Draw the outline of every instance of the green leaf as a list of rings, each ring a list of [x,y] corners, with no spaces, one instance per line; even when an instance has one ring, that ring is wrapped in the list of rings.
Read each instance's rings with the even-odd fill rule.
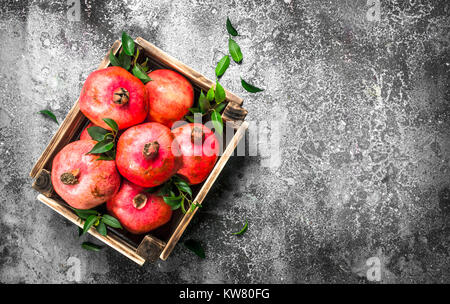
[[[192,191],[189,184],[185,181],[180,179],[178,181],[177,179],[174,183],[178,189],[179,191],[187,193],[191,196],[192,196]]]
[[[139,57],[139,51],[140,53],[139,48],[137,48],[136,51],[136,53],[134,57],[134,61],[133,65],[136,65],[137,61],[137,60]]]
[[[193,114],[197,113],[201,113],[201,110],[199,108],[193,107],[194,108],[189,108],[189,111]]]
[[[181,194],[180,196],[175,197],[163,196],[163,198],[164,202],[170,206],[172,210],[176,210],[176,209],[180,208],[180,205],[182,198]]]
[[[42,110],[37,113],[42,114],[48,116],[50,118],[58,124],[59,124],[56,117],[51,111],[47,110]]]
[[[109,59],[112,66],[121,66],[121,65],[118,59],[111,50],[109,55]]]
[[[118,228],[122,229],[122,227],[119,221],[114,217],[107,214],[106,214],[102,216],[102,222],[107,225],[114,228]]]
[[[159,196],[164,196],[170,194],[171,182],[169,181],[165,183],[164,183],[160,189],[157,194]]]
[[[99,213],[95,210],[85,209],[87,210],[81,209],[71,208],[77,215],[80,218],[84,220],[85,220],[91,215],[96,215]]]
[[[120,64],[121,67],[127,70],[129,70],[129,69],[131,65],[131,56],[130,56],[123,51],[119,54],[118,60]]]
[[[139,64],[137,64],[133,67],[132,71],[133,75],[140,79],[144,84],[151,80],[151,79],[142,68]]]
[[[97,141],[102,141],[105,139],[105,135],[109,133],[110,131],[100,127],[96,126],[92,126],[87,129],[88,134],[92,137],[91,138]]]
[[[97,230],[101,235],[106,236],[107,234],[107,228],[105,224],[102,219],[99,224],[97,228]]]
[[[230,59],[228,55],[225,55],[218,63],[215,70],[216,76],[219,77],[223,75],[229,66],[230,62]]]
[[[184,242],[185,247],[192,251],[198,256],[203,259],[205,258],[205,252],[203,248],[200,243],[194,240],[190,239]]]
[[[248,227],[248,223],[247,219],[244,226],[239,232],[231,233],[234,235],[241,235],[245,233],[247,231]]]
[[[241,50],[239,46],[234,40],[230,38],[229,41],[229,51],[233,59],[236,63],[240,63],[242,61],[243,57]]]
[[[89,154],[98,154],[106,152],[112,149],[114,145],[114,142],[105,140],[98,142],[92,149],[92,150],[87,153]]]
[[[108,118],[104,118],[103,120],[113,131],[117,132],[118,130],[118,126],[116,122],[112,119]]]
[[[248,83],[244,80],[241,77],[241,83],[245,90],[247,90],[249,92],[254,93],[264,91],[264,90],[254,86]]]
[[[184,117],[189,121],[189,122],[194,123],[194,117],[191,115],[187,116]]]
[[[103,160],[110,161],[115,160],[115,158],[109,155],[103,154],[99,156],[96,160],[96,161]]]
[[[215,99],[216,103],[220,103],[224,101],[226,98],[226,94],[224,89],[217,80],[216,84],[215,93]]]
[[[123,49],[127,55],[132,56],[134,55],[135,42],[134,41],[129,35],[124,32],[122,32],[122,45]]]
[[[214,109],[218,112],[220,112],[218,113],[222,112],[222,110],[226,107],[227,103],[219,103],[221,104],[217,104]]]
[[[96,215],[90,215],[86,220],[83,227],[83,234],[85,234],[97,220],[98,218],[98,216]]]
[[[201,89],[200,97],[199,95],[199,100],[198,100],[201,113],[204,114],[208,111],[211,106],[209,101],[205,95],[204,94],[202,90]]]
[[[207,96],[207,98],[210,102],[213,101],[214,101],[215,97],[215,95],[214,88],[212,87],[208,90],[207,94],[206,98]]]
[[[190,210],[188,211],[192,212],[194,211],[196,207],[201,208],[202,208],[202,205],[196,202],[195,202],[190,206]]]
[[[226,25],[228,33],[233,36],[237,36],[238,34],[237,30],[235,29],[231,23],[230,19],[227,17]]]
[[[97,252],[101,250],[102,247],[98,245],[88,242],[83,242],[81,246],[83,246],[81,247],[87,250],[94,251],[96,251]]]
[[[180,203],[181,209],[184,215],[185,213],[186,215],[186,211],[184,203],[185,198],[183,196],[182,199]]]
[[[223,132],[223,122],[221,116],[221,114],[215,110],[213,110],[211,116],[211,118],[215,131],[222,135]]]

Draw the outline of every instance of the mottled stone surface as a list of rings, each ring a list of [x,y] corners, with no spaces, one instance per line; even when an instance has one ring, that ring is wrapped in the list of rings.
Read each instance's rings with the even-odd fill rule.
[[[127,282],[362,282],[370,282],[366,273],[371,263],[381,262],[381,282],[450,282],[450,105],[449,77],[450,65],[450,4],[447,0],[381,1],[381,20],[366,13],[375,7],[364,1],[316,1],[309,0],[237,1],[178,0],[156,1],[81,1],[81,21],[69,21],[67,1],[3,1],[0,6],[0,94],[0,282]],[[183,237],[201,240],[208,257],[202,261],[179,244],[168,261],[139,267],[112,249],[94,253],[81,249],[76,227],[37,201],[28,173],[58,127],[54,122],[35,113],[44,108],[52,109],[61,122],[77,98],[84,80],[96,67],[110,45],[125,30],[133,36],[141,36],[212,79],[215,64],[227,51],[226,19],[229,15],[241,35],[236,39],[245,55],[242,65],[232,64],[222,79],[223,86],[243,97],[254,129],[264,122],[279,121],[281,134],[269,130],[272,142],[280,141],[280,153],[267,154],[268,148],[262,144],[256,156],[234,157],[225,168],[202,208]],[[239,75],[266,89],[263,93],[249,94],[240,86]],[[230,234],[241,228],[246,218],[250,227],[242,238]],[[80,277],[73,267],[80,262]]]

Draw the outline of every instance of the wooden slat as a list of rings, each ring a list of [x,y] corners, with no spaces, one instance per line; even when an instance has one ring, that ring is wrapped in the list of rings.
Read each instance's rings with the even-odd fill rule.
[[[233,153],[234,150],[243,136],[249,124],[244,121],[240,126],[217,163],[207,179],[200,190],[193,203],[201,204],[220,173],[230,157]],[[190,222],[197,211],[198,207],[196,207],[193,212],[187,212],[182,219],[170,238],[160,257],[162,260],[166,260],[179,240],[185,230]]]
[[[152,57],[161,62],[165,65],[179,72],[205,91],[209,90],[213,85],[215,88],[215,82],[207,78],[193,69],[177,60],[141,37],[137,37],[136,42],[146,51],[147,55]],[[242,105],[243,99],[239,97],[227,90],[225,90],[227,100]]]
[[[68,114],[44,151],[39,158],[35,165],[30,172],[30,176],[33,178],[44,168],[48,168],[49,163],[58,152],[66,145],[70,142],[79,128],[81,124],[85,121],[85,117],[79,109],[78,99]],[[98,69],[102,69],[107,67],[110,63],[109,58],[109,50],[107,54],[104,58],[98,68]],[[115,54],[121,45],[121,41],[115,41],[111,49]]]
[[[135,262],[141,266],[145,263],[145,259],[136,253],[136,249],[125,243],[123,241],[111,234],[104,236],[99,233],[93,226],[88,232],[96,238],[119,252]],[[47,197],[40,193],[37,198],[46,205],[78,226],[82,228],[84,224],[84,221],[80,221],[80,219],[67,207],[63,205],[57,201]]]

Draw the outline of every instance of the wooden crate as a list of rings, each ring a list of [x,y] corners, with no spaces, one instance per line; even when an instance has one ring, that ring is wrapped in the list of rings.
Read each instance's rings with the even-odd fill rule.
[[[183,214],[179,209],[174,212],[171,221],[165,225],[145,235],[132,235],[124,230],[108,227],[108,235],[104,236],[98,233],[94,226],[89,230],[90,234],[142,266],[147,261],[154,261],[158,259],[166,260],[197,211],[197,206],[194,211]],[[81,228],[84,223],[53,190],[50,175],[53,158],[62,148],[70,142],[78,139],[82,129],[87,125],[88,120],[81,112],[77,101],[70,111],[31,171],[30,176],[34,179],[33,188],[39,191],[38,200],[42,202]],[[226,100],[228,104],[223,112],[222,119],[233,127],[233,136],[224,136],[232,139],[228,142],[223,143],[223,152],[206,181],[193,187],[195,197],[193,202],[201,204],[246,131],[248,123],[244,121],[247,111],[242,108],[243,100],[232,93],[226,90]],[[169,68],[183,75],[190,81],[194,88],[196,99],[201,89],[205,92],[216,83],[165,53],[161,50],[139,36],[135,41],[141,51],[149,60],[150,69]],[[110,65],[108,52],[97,69],[103,69]],[[121,41],[115,41],[110,50],[116,55],[121,47]]]

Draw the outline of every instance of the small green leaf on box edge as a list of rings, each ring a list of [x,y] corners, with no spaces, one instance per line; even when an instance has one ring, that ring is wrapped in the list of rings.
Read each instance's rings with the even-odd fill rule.
[[[90,215],[86,220],[83,227],[83,234],[85,234],[92,226],[97,221],[98,217],[97,215]]]
[[[215,94],[214,89],[212,86],[208,91],[206,96],[207,98],[210,102],[214,101],[215,97]]]
[[[121,65],[118,59],[111,50],[109,55],[109,59],[112,66],[121,66]]]
[[[214,128],[217,133],[222,134],[223,132],[223,123],[222,118],[220,113],[219,113],[215,110],[213,110],[211,116],[211,120],[213,124]]]
[[[144,84],[151,80],[151,79],[138,63],[135,64],[132,70],[133,75],[140,79]]]
[[[123,32],[122,33],[122,45],[123,49],[127,55],[132,56],[134,55],[135,42],[134,41],[127,33]]]
[[[109,226],[114,228],[118,228],[122,229],[122,227],[119,221],[114,217],[110,215],[106,214],[105,213],[102,217],[102,222]]]
[[[105,224],[102,219],[99,224],[97,228],[97,230],[101,235],[106,236],[107,234],[107,229]]]
[[[205,95],[201,89],[201,92],[198,101],[201,113],[204,114],[208,111],[211,106],[209,101]]]
[[[224,89],[218,81],[216,82],[215,95],[215,99],[216,103],[220,103],[224,101],[226,98],[226,94]]]

